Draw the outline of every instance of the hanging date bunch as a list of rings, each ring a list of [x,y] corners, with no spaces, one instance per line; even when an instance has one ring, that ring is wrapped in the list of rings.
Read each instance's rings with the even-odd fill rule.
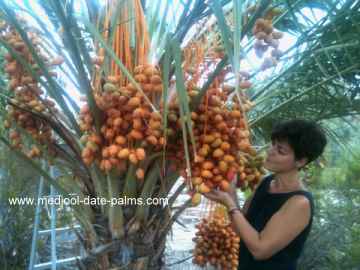
[[[222,206],[217,206],[215,213],[207,218],[204,218],[200,223],[196,225],[197,231],[193,240],[195,243],[193,263],[201,267],[206,267],[208,264],[223,270],[236,270],[238,265],[238,256],[240,239],[233,230],[224,210]]]
[[[126,23],[118,23],[112,35],[115,36],[112,46],[114,51],[120,59],[124,59],[124,65],[136,81],[131,83],[112,59],[109,64],[109,74],[104,78],[100,71],[104,64],[105,54],[103,49],[99,48],[98,54],[93,60],[97,71],[93,79],[95,101],[103,116],[98,134],[95,128],[94,120],[87,103],[82,107],[79,119],[80,127],[84,134],[82,140],[84,147],[82,153],[83,160],[88,166],[96,162],[102,171],[108,172],[113,169],[120,173],[126,171],[131,164],[136,167],[136,177],[140,180],[144,179],[146,167],[146,159],[150,153],[158,152],[163,149],[165,142],[161,112],[156,109],[153,104],[158,104],[162,94],[162,81],[160,69],[156,66],[148,63],[147,58],[149,48],[147,32],[145,30],[145,21],[139,1],[134,1],[135,17],[137,21],[136,36],[144,38],[144,42],[137,42],[136,47],[137,59],[133,59],[130,47],[130,26]],[[109,25],[112,12],[114,7],[108,6],[105,22],[105,26]],[[126,20],[128,11],[124,10],[120,20]],[[104,38],[109,39],[108,32],[105,31]],[[116,1],[111,1],[114,6]]]
[[[98,153],[101,170],[109,171],[113,168],[117,168],[120,170],[125,170],[127,161],[135,165],[144,160],[146,156],[146,149],[160,150],[165,142],[162,130],[162,118],[159,112],[153,110],[148,100],[158,95],[161,82],[160,72],[156,67],[149,65],[143,65],[135,67],[134,74],[135,79],[139,85],[147,84],[145,95],[137,90],[133,84],[129,83],[125,86],[108,82],[103,85],[103,92],[96,93],[95,98],[97,105],[104,114],[105,119],[100,130],[101,136],[97,135],[93,123],[93,119],[87,104],[82,108],[80,118],[82,130],[86,133],[83,140],[85,147],[83,150],[83,159],[87,164],[91,164]],[[142,178],[141,168],[139,168],[139,178]]]
[[[24,62],[37,72],[37,76],[43,76],[27,45],[14,27],[2,21],[0,28],[0,38],[7,43],[8,51],[5,55],[5,72],[8,76],[9,80],[8,88],[12,93],[12,98],[9,103],[7,117],[5,121],[4,126],[10,130],[10,141],[13,147],[23,150],[30,158],[39,157],[41,153],[40,149],[36,145],[32,145],[30,150],[26,151],[20,132],[16,129],[20,128],[26,131],[37,143],[50,145],[53,140],[53,136],[50,126],[44,121],[33,115],[36,113],[48,116],[57,112],[55,104],[52,100],[45,96],[38,80],[26,67],[22,62]],[[27,26],[27,23],[22,17],[17,18],[28,30],[25,34],[37,53],[48,68],[50,67],[49,76],[57,76],[56,72],[50,70],[63,63],[62,57],[52,57],[44,53],[41,47],[41,36],[30,27]]]
[[[253,28],[253,34],[256,40],[254,44],[255,54],[261,59],[270,48],[271,50],[270,56],[264,58],[264,60],[261,66],[261,70],[265,70],[272,67],[276,66],[280,57],[281,57],[282,53],[278,48],[280,43],[279,40],[283,37],[283,33],[275,30],[273,24],[273,18],[281,14],[281,11],[277,8],[270,8],[265,14],[263,18],[257,19]]]
[[[246,112],[250,110],[253,105],[243,91],[238,97],[234,95],[234,88],[224,83],[224,78],[230,70],[227,68],[219,74],[200,101],[198,106],[190,113],[195,145],[190,147],[195,150],[191,152],[191,178],[189,182],[193,205],[200,204],[201,194],[209,192],[213,189],[229,190],[231,183],[238,174],[237,186],[248,186],[252,188],[261,180],[262,173],[250,169],[248,160],[256,158],[257,154],[250,140],[250,132],[246,118]],[[189,72],[185,75],[187,80],[186,85],[190,104],[196,100],[200,94],[199,82],[207,76],[211,66],[218,61],[217,57],[208,57],[213,54],[211,48],[207,51],[201,47],[203,42],[188,45],[184,52],[185,58],[184,69]],[[172,159],[178,169],[184,172],[183,175],[186,179],[185,168],[183,160],[184,155],[183,144],[180,137],[178,143],[172,143],[168,145],[169,159]],[[171,130],[181,129],[181,119],[178,108],[177,96],[170,98],[168,124]],[[245,90],[251,86],[246,72],[241,72],[240,88]]]
[[[240,159],[241,168],[238,173],[237,178],[236,187],[237,187],[244,191],[249,187],[252,191],[255,187],[260,181],[265,174],[265,170],[263,166],[264,160],[263,156],[259,155],[252,156],[250,155],[242,155]]]
[[[241,156],[245,153],[255,156],[256,152],[251,145],[249,138],[250,134],[243,116],[244,112],[241,111],[239,102],[235,100],[232,105],[227,106],[226,103],[228,92],[226,88],[212,86],[207,92],[201,103],[196,110],[191,113],[192,124],[196,147],[196,152],[192,156],[191,162],[192,184],[195,191],[202,193],[208,192],[212,189],[217,188],[227,191],[234,176],[241,169],[240,164]],[[175,130],[181,125],[179,116],[175,110],[170,111],[169,127]],[[174,150],[175,160],[179,160],[184,154],[180,140],[178,146],[174,144]],[[192,99],[191,93],[197,91],[189,85],[188,90],[190,97],[190,103]],[[178,162],[178,167],[184,166],[182,162]],[[169,151],[173,148],[169,145]]]

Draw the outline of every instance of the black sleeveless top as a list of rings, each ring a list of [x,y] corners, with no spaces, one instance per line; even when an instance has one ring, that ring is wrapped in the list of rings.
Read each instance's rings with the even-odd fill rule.
[[[240,241],[239,260],[239,265],[238,270],[296,270],[297,261],[303,249],[304,244],[310,231],[313,219],[314,207],[313,198],[310,192],[304,191],[297,191],[285,193],[269,193],[269,187],[274,175],[269,175],[263,179],[256,191],[247,212],[246,216],[245,216],[248,221],[258,232],[262,231],[266,224],[270,219],[282,206],[289,198],[295,195],[303,195],[309,199],[311,207],[311,218],[309,223],[301,233],[287,246],[275,254],[271,258],[264,260],[255,260],[254,258],[246,246],[244,242]]]

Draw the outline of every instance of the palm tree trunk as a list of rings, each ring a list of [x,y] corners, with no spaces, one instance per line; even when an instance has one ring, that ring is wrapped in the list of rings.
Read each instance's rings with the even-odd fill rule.
[[[105,246],[112,246],[109,249],[105,248],[96,255],[90,255],[81,261],[79,264],[80,269],[98,270],[111,269],[145,270],[160,270],[163,264],[163,256],[165,249],[165,242],[166,237],[160,237],[165,240],[156,239],[153,238],[154,231],[151,232],[147,231],[139,232],[135,237],[121,240],[121,241],[118,240],[105,244]],[[153,241],[148,241],[148,239],[154,239]]]
[[[163,265],[163,258],[166,242],[166,236],[170,228],[169,224],[172,222],[170,211],[162,207],[152,206],[149,210],[149,218],[141,223],[134,222],[134,211],[127,209],[123,209],[125,214],[125,220],[124,225],[125,234],[122,239],[112,239],[110,220],[101,213],[97,213],[94,224],[97,240],[89,236],[91,234],[85,234],[82,238],[83,245],[88,255],[79,263],[80,269],[100,270],[109,269],[150,270],[160,270]]]

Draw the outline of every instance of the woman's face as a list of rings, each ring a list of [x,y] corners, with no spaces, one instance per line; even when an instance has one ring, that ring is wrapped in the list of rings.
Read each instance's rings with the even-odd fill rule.
[[[277,173],[287,172],[292,170],[297,169],[295,162],[295,157],[293,149],[290,146],[287,142],[283,141],[272,141],[272,143],[270,147],[267,152],[267,156],[264,165],[264,167],[270,171]]]

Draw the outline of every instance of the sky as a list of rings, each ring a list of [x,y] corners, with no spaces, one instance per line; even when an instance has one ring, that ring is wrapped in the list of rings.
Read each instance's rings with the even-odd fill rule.
[[[16,0],[15,2],[21,5],[26,5],[30,6],[34,13],[38,15],[49,27],[49,30],[53,33],[55,38],[60,42],[59,29],[52,28],[50,23],[41,8],[36,5],[34,1],[24,1]],[[172,29],[173,31],[183,9],[181,2],[177,0],[174,0],[169,7],[168,20],[169,25],[172,25]],[[245,59],[241,65],[241,70],[245,70],[250,71],[259,68],[263,60],[256,56],[254,50],[250,50]],[[279,50],[285,51],[294,45],[297,39],[296,37],[288,33],[284,33],[284,37],[280,41]],[[81,104],[80,99],[80,94],[70,80],[66,79],[66,76],[61,76],[64,80],[66,90],[73,98],[77,103]],[[166,0],[149,1],[146,2],[151,3],[152,11],[151,13],[162,17],[165,10],[165,6]],[[306,17],[316,21],[325,16],[325,13],[318,9],[311,10],[305,7],[302,11]],[[272,76],[281,68],[280,64],[279,67],[262,72],[256,79],[265,79],[270,76]],[[75,10],[79,12],[78,15],[80,15],[84,9],[84,0],[79,1],[75,1]],[[306,21],[301,15],[299,21],[306,25]],[[245,37],[242,42],[243,47],[248,41]],[[36,22],[29,16],[27,16],[32,22],[36,26]],[[157,9],[159,6],[157,5],[158,1],[162,2],[158,11]],[[270,49],[265,55],[267,57],[270,53]],[[106,1],[101,1],[99,2],[103,3]]]

